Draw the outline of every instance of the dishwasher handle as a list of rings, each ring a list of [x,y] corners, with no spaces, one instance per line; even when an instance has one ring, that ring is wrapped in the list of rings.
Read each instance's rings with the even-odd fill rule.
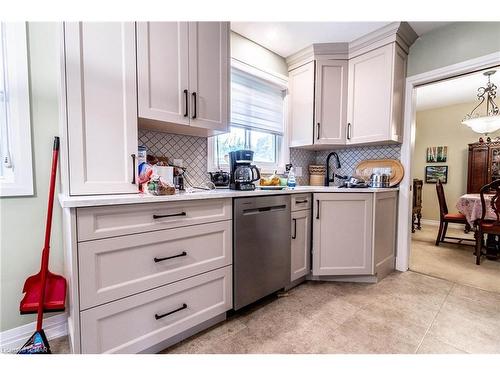
[[[249,215],[258,214],[264,212],[282,211],[286,209],[287,205],[277,205],[275,206],[268,206],[256,208],[248,209],[243,210],[242,214],[245,215]]]

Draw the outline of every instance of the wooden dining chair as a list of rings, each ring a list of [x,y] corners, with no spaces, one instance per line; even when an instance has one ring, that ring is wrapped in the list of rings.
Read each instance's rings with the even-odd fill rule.
[[[484,186],[480,190],[480,195],[482,207],[482,214],[477,224],[476,239],[476,264],[480,265],[482,250],[484,247],[484,234],[500,235],[500,180],[496,180]],[[486,219],[486,213],[489,208],[496,214],[496,219]],[[493,194],[492,196],[485,197],[485,194]]]
[[[471,239],[455,237],[447,237],[446,235],[449,223],[455,223],[464,225],[464,231],[466,232],[470,231],[470,226],[466,219],[464,215],[460,213],[456,213],[450,214],[448,210],[443,186],[440,179],[436,184],[436,189],[438,198],[440,213],[440,223],[437,238],[435,244],[437,247],[441,243],[448,243],[457,244],[457,242],[446,241],[446,239],[450,239],[457,240],[460,245],[464,241],[469,241],[472,243],[463,243],[464,245],[468,245],[473,246],[475,241]]]

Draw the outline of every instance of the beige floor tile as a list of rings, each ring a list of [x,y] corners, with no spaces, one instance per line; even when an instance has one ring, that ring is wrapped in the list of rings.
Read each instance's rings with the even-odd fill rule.
[[[417,354],[465,354],[467,353],[455,347],[444,342],[428,334],[424,339],[417,351]]]
[[[429,332],[434,337],[461,350],[471,353],[500,353],[500,321],[499,317],[498,306],[487,303],[483,303],[467,298],[461,297],[454,295],[450,295],[445,302],[441,310],[438,314]]]
[[[437,234],[438,226],[423,225],[421,231],[417,231],[412,236],[412,248],[410,260],[410,269],[414,271],[452,281],[462,285],[467,285],[478,288],[495,292],[500,292],[500,261],[494,261],[483,258],[480,266],[476,265],[472,247],[468,246],[449,244],[440,244],[440,246],[435,246],[435,238]],[[447,235],[461,237],[473,238],[472,233],[466,235],[462,230],[450,228]]]

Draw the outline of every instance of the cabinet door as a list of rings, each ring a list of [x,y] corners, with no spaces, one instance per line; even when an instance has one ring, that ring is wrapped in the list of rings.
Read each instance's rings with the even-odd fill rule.
[[[487,183],[493,182],[494,181],[498,179],[500,179],[500,147],[498,146],[491,146],[489,152],[488,178]]]
[[[188,88],[188,22],[138,22],[137,27],[137,61],[138,83],[138,105],[139,117],[172,123],[189,125],[188,104],[189,97]]]
[[[135,22],[82,22],[82,23],[65,23],[65,51],[68,135],[70,188],[70,195],[129,193],[137,192],[135,158],[137,151],[137,111]]]
[[[373,274],[373,256],[372,246],[373,224],[373,194],[367,193],[316,193],[314,197],[313,226],[313,275],[366,275]]]
[[[308,274],[310,269],[310,256],[311,222],[310,223],[311,210],[303,210],[292,212],[292,226],[291,231],[292,235],[291,246],[291,282]]]
[[[289,106],[289,120],[290,142],[291,147],[313,145],[314,97],[314,62],[310,62],[289,72],[289,91],[290,95]]]
[[[347,143],[351,144],[387,141],[391,139],[391,122],[392,110],[391,106],[392,96],[393,62],[394,44],[390,44],[356,57],[349,60],[348,83],[348,123],[350,127],[347,137]]]
[[[315,112],[315,131],[314,144],[345,144],[345,137],[347,122],[347,91],[348,63],[344,60],[325,60],[316,62]]]
[[[486,185],[489,181],[488,170],[489,170],[488,165],[488,154],[489,154],[487,146],[481,146],[477,147],[469,147],[468,164],[468,173],[467,192],[468,194],[479,193],[482,186]]]
[[[229,22],[189,22],[189,64],[190,118],[191,126],[223,131],[227,129],[229,114],[229,75],[230,71],[229,56]]]

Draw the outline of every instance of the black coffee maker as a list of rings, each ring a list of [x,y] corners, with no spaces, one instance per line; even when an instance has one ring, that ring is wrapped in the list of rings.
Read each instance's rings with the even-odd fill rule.
[[[230,168],[230,189],[237,190],[244,190],[246,191],[255,189],[254,181],[258,181],[260,178],[260,173],[256,166],[251,164],[253,160],[253,156],[254,152],[250,150],[238,150],[229,152]]]

